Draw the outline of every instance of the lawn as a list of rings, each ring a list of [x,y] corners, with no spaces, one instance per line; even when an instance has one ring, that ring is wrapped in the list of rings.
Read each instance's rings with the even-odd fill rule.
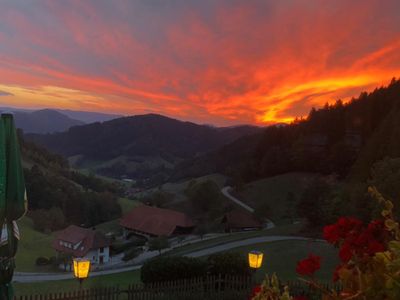
[[[170,193],[174,196],[174,200],[171,204],[178,204],[186,200],[185,190],[192,181],[196,181],[198,183],[203,182],[207,180],[213,180],[221,189],[225,184],[226,180],[226,176],[217,173],[204,176],[183,181],[177,182],[169,182],[164,184],[159,187],[147,190],[139,194],[136,196],[141,197],[146,196],[161,189],[163,191]]]
[[[129,198],[119,198],[118,202],[120,205],[122,210],[122,214],[124,214],[128,213],[134,208],[142,204],[140,201],[128,199]]]
[[[80,289],[79,288],[79,285],[77,280],[68,279],[70,280],[51,281],[34,283],[15,283],[14,286],[17,296],[51,293],[66,292]],[[122,273],[107,275],[93,277],[89,277],[83,284],[83,288],[87,288],[106,287],[119,285],[122,289],[133,283],[140,283],[140,271],[136,270]]]
[[[25,216],[20,220],[18,222],[19,227],[20,231],[21,239],[19,243],[18,251],[16,257],[16,271],[23,272],[32,272],[49,271],[44,267],[37,267],[35,264],[36,259],[40,256],[49,258],[56,255],[55,251],[52,249],[51,245],[53,238],[53,234],[45,234],[37,231],[33,229],[33,223],[31,219]]]
[[[113,233],[118,233],[122,230],[120,225],[119,224],[120,219],[115,219],[117,220],[113,220],[96,225],[95,227],[99,230],[105,234],[112,232]],[[143,205],[140,201],[128,199],[126,198],[119,198],[119,200],[118,201],[121,207],[123,215],[130,212],[131,210],[139,205]]]
[[[295,236],[302,229],[303,225],[299,223],[299,224],[282,225],[282,226],[267,230],[258,231],[244,232],[233,233],[225,236],[219,237],[214,238],[191,244],[186,245],[166,253],[164,255],[183,255],[192,252],[204,249],[206,248],[223,244],[230,242],[261,236],[281,235],[290,236]]]
[[[264,277],[266,273],[271,274],[276,273],[281,280],[285,281],[296,280],[298,276],[295,271],[297,263],[300,260],[307,257],[309,252],[322,257],[321,263],[322,267],[316,274],[316,278],[326,282],[330,281],[332,278],[333,271],[339,262],[336,249],[331,245],[324,242],[314,241],[307,241],[289,240],[287,241],[281,241],[256,244],[242,247],[231,250],[232,251],[242,253],[246,255],[252,250],[257,250],[264,253],[264,258],[262,268],[256,272],[257,280],[261,281]]]
[[[288,173],[286,174],[280,175],[263,179],[246,184],[241,191],[234,193],[240,200],[255,208],[259,207],[263,203],[267,203],[271,211],[269,215],[270,219],[277,224],[283,224],[291,222],[286,217],[290,208],[295,214],[295,205],[305,188],[317,175],[309,173]],[[287,199],[289,193],[292,193],[294,197],[294,201],[290,204]]]

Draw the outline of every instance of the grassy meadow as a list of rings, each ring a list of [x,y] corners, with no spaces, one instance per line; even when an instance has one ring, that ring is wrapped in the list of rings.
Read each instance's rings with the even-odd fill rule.
[[[52,281],[43,282],[29,283],[14,283],[13,285],[17,296],[31,295],[51,293],[66,292],[80,289],[79,288],[79,284],[77,280],[71,279],[66,280]],[[140,271],[131,271],[115,274],[91,277],[84,281],[83,288],[87,288],[106,287],[119,285],[122,288],[126,287],[130,284],[140,282]]]
[[[56,253],[51,246],[54,236],[53,234],[45,234],[37,231],[33,229],[33,223],[31,219],[25,216],[18,222],[21,239],[19,243],[18,251],[16,257],[16,272],[32,272],[49,271],[49,267],[40,267],[36,266],[35,262],[38,257],[42,256],[47,258],[56,255]]]
[[[286,241],[281,241],[257,244],[241,247],[231,250],[245,254],[253,250],[257,250],[264,253],[263,265],[256,273],[257,280],[261,281],[265,276],[266,273],[271,274],[276,273],[281,280],[286,281],[296,280],[298,277],[295,270],[298,261],[307,257],[309,253],[321,256],[321,269],[314,275],[320,280],[326,282],[331,281],[333,272],[335,268],[339,263],[337,250],[333,246],[321,241],[311,241],[290,240]]]
[[[295,213],[295,205],[304,190],[307,186],[317,175],[310,173],[289,173],[285,174],[266,178],[246,184],[239,192],[234,193],[239,199],[255,209],[265,203],[269,206],[270,210],[269,216],[272,221],[277,224],[284,224],[290,222],[287,217],[288,209],[292,209]],[[293,197],[293,201],[291,204],[288,200],[288,194],[292,193]]]

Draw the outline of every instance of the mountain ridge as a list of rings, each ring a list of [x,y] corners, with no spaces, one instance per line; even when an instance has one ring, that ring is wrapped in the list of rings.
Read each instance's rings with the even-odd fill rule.
[[[26,135],[27,139],[36,142],[52,151],[67,157],[80,156],[80,165],[89,165],[94,161],[109,162],[103,174],[117,176],[127,175],[133,177],[138,176],[137,168],[146,170],[143,174],[150,170],[170,168],[171,163],[173,165],[182,160],[187,159],[218,148],[244,135],[250,134],[261,131],[261,128],[247,125],[233,128],[217,128],[186,121],[182,121],[156,114],[146,114],[115,119],[101,123],[99,122],[73,127],[65,132],[41,135],[35,134]],[[129,171],[130,165],[136,171]]]

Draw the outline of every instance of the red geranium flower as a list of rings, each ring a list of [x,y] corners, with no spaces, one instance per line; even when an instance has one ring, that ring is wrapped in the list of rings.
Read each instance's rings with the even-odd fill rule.
[[[250,296],[249,299],[250,300],[252,299],[262,291],[262,289],[261,285],[258,285],[254,287]]]
[[[325,226],[323,230],[323,236],[325,240],[332,244],[334,244],[338,242],[340,238],[340,233],[339,228],[336,224],[332,224],[332,225]]]
[[[349,244],[347,243],[341,247],[339,252],[339,256],[342,261],[346,263],[351,259],[353,255],[352,250]]]
[[[301,275],[306,276],[312,276],[316,271],[320,269],[320,265],[321,257],[311,254],[308,255],[310,256],[306,259],[299,261],[296,268],[296,272]]]
[[[333,275],[333,282],[337,282],[340,278],[339,273],[340,271],[343,267],[343,265],[338,265],[335,269]]]
[[[375,255],[375,253],[380,252],[386,251],[385,250],[385,246],[381,243],[375,240],[370,240],[368,244],[368,254],[371,255]]]

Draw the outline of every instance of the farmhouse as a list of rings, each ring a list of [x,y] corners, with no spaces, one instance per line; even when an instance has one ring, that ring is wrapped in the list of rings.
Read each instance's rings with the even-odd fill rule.
[[[73,257],[79,257],[91,260],[92,264],[101,264],[109,262],[110,258],[110,253],[109,249],[111,242],[107,240],[103,234],[94,230],[71,225],[57,234],[56,238],[53,242],[53,248],[59,253],[70,255]]]
[[[172,210],[159,208],[145,205],[142,205],[135,208],[121,219],[120,224],[124,229],[125,236],[131,233],[138,235],[147,237],[164,236],[170,236],[189,233],[193,230],[194,224],[193,222],[186,214]]]
[[[225,231],[228,232],[246,231],[251,230],[257,230],[262,229],[262,224],[252,213],[242,210],[234,210],[227,213],[223,216],[222,222],[225,226]]]

